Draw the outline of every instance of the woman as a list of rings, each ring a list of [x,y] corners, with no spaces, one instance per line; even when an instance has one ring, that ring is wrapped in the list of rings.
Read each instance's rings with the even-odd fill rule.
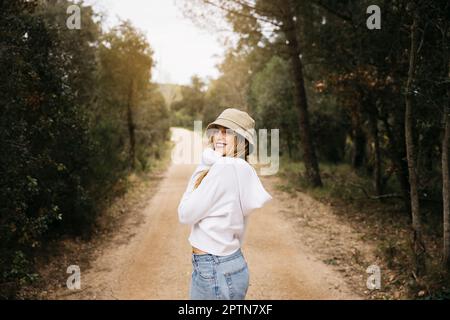
[[[188,240],[192,246],[192,259],[193,269],[190,290],[190,299],[245,299],[249,284],[249,273],[246,261],[241,250],[248,217],[253,210],[261,207],[272,198],[263,187],[254,169],[248,162],[248,157],[254,147],[254,120],[245,112],[232,108],[223,111],[216,120],[207,126],[207,134],[209,138],[209,145],[203,152],[201,162],[192,175],[186,190],[179,204],[178,213],[180,222],[191,225],[191,232]]]

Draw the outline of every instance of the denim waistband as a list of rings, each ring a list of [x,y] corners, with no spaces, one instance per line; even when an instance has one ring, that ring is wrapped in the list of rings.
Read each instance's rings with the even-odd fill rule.
[[[223,262],[235,259],[243,255],[240,247],[238,250],[233,253],[229,255],[224,256],[220,256],[212,254],[196,254],[192,253],[192,256],[195,261],[215,261],[216,263]]]

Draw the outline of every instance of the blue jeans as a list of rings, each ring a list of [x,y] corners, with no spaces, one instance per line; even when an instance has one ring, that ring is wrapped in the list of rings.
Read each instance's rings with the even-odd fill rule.
[[[211,254],[192,254],[192,259],[193,269],[190,290],[190,300],[241,300],[245,299],[249,284],[249,273],[247,264],[240,248],[235,252],[226,256],[219,256]]]

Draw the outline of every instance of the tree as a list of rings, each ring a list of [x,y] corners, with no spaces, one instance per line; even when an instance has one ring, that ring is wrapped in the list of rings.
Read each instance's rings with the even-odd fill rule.
[[[322,186],[322,182],[320,176],[319,168],[311,132],[308,110],[308,101],[306,92],[302,59],[301,60],[302,53],[301,46],[297,37],[297,32],[296,17],[294,9],[294,3],[290,0],[284,0],[281,5],[285,12],[282,16],[282,29],[285,34],[287,39],[294,82],[294,104],[298,110],[299,118],[300,138],[303,154],[303,159],[305,164],[307,179],[312,186]]]
[[[298,113],[298,122],[301,145],[306,172],[307,181],[313,186],[322,186],[316,153],[310,126],[310,122],[308,112],[308,101],[305,86],[303,66],[301,58],[301,46],[297,35],[298,31],[298,27],[296,23],[296,12],[298,4],[293,1],[287,0],[268,1],[268,0],[249,1],[239,0],[202,0],[203,5],[215,8],[224,12],[227,19],[232,25],[234,31],[242,36],[238,46],[244,50],[250,47],[258,45],[265,38],[264,34],[268,29],[267,25],[270,25],[272,34],[283,34],[287,41],[282,49],[288,55],[291,67],[294,84],[294,104]]]
[[[112,29],[109,33],[105,35],[100,48],[100,57],[102,65],[100,78],[105,91],[113,93],[111,96],[105,96],[105,102],[113,108],[117,108],[121,118],[125,119],[128,134],[129,144],[129,153],[128,157],[131,168],[135,168],[136,156],[136,136],[135,138],[136,125],[135,114],[138,102],[140,101],[147,90],[151,77],[151,69],[153,65],[152,51],[144,35],[134,28],[129,21],[124,21],[119,26]]]
[[[289,68],[289,63],[276,55],[266,64],[265,68],[254,75],[251,83],[250,94],[250,100],[253,107],[256,123],[263,128],[281,128],[280,133],[280,145],[281,151],[287,150],[288,155],[293,158],[297,150],[295,143],[298,139],[298,131],[297,114],[293,102],[293,96],[292,77]]]
[[[450,87],[448,82],[444,91],[446,94],[444,99],[443,116],[444,132],[442,142],[442,154],[441,158],[442,174],[442,187],[443,209],[443,265],[446,270],[450,270],[450,172],[449,163],[450,141]],[[450,65],[449,42],[450,25],[449,21],[445,19],[442,19],[436,24],[441,34],[442,42],[442,55],[443,75],[444,79],[450,80]]]
[[[144,169],[149,156],[158,157],[168,137],[169,128],[167,109],[161,97],[150,82],[150,70],[152,66],[151,51],[143,36],[137,34],[130,25],[121,25],[103,36],[97,16],[91,7],[80,1],[83,27],[75,31],[67,28],[65,22],[67,6],[73,3],[64,0],[44,1],[0,1],[0,74],[3,79],[0,83],[0,151],[0,204],[0,298],[13,298],[17,289],[36,278],[33,260],[47,240],[53,240],[64,234],[89,237],[94,229],[97,215],[107,199],[111,197],[111,189],[128,169],[121,166],[124,131],[134,136],[133,149]],[[147,129],[140,121],[157,124]],[[136,121],[135,111],[142,111]],[[131,116],[127,120],[127,110]]]
[[[172,115],[173,121],[173,125],[185,126],[189,128],[193,128],[193,121],[201,118],[205,108],[205,96],[206,86],[202,79],[195,75],[191,77],[191,82],[189,85],[181,87],[181,99],[172,103],[171,106],[171,110],[175,112]]]
[[[44,238],[64,226],[67,232],[82,233],[83,227],[93,220],[92,209],[92,200],[89,196],[89,160],[92,154],[92,142],[90,138],[86,111],[81,102],[88,100],[76,95],[82,84],[71,77],[77,72],[86,76],[89,72],[81,72],[83,67],[73,65],[73,69],[67,70],[72,60],[87,58],[92,54],[91,41],[87,35],[95,28],[79,33],[79,44],[84,50],[70,52],[70,48],[65,41],[67,34],[55,27],[55,20],[41,10],[46,6],[39,1],[1,1],[0,6],[0,43],[1,53],[0,73],[2,80],[0,84],[0,108],[2,116],[0,122],[0,165],[2,172],[0,179],[0,269],[0,297],[9,296],[8,288],[14,288],[33,279],[31,256],[41,245]],[[85,17],[87,22],[92,16],[87,8]]]
[[[442,142],[442,177],[443,185],[442,189],[443,203],[443,264],[446,269],[450,271],[450,177],[449,162],[450,140],[450,112],[447,106],[444,110],[444,134]]]
[[[409,52],[410,60],[409,65],[408,76],[405,91],[405,135],[408,165],[410,189],[413,237],[413,246],[415,258],[415,266],[417,275],[422,275],[425,271],[425,247],[422,234],[422,225],[420,212],[418,188],[418,180],[416,164],[415,144],[413,136],[413,85],[417,61],[418,35],[418,17],[412,1],[410,5],[413,20],[410,29],[411,44]]]

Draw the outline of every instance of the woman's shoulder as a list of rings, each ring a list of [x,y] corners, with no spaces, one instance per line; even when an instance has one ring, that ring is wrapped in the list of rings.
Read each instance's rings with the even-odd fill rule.
[[[239,176],[240,175],[251,175],[256,174],[256,172],[253,166],[245,160],[241,158],[227,157],[222,157],[213,165],[211,169],[215,167],[217,168],[217,171],[224,172],[228,172],[228,173],[232,170],[237,172]]]
[[[256,176],[256,171],[254,167],[247,161],[241,158],[237,158],[236,160],[237,160],[235,165],[239,172],[249,174],[255,174]]]

